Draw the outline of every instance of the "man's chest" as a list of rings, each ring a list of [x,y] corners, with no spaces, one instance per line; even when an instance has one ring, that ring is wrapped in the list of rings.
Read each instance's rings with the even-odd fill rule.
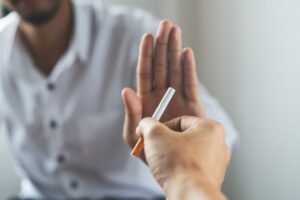
[[[56,81],[46,80],[37,80],[8,75],[1,83],[1,90],[0,94],[1,106],[6,108],[4,114],[3,112],[8,135],[16,154],[33,155],[37,158],[40,156],[35,152],[40,152],[41,158],[58,151],[69,153],[69,157],[74,157],[74,161],[69,161],[76,163],[75,155],[87,159],[105,156],[112,146],[124,146],[122,139],[123,109],[121,98],[121,91],[124,85],[118,80],[112,80],[108,82],[110,79],[95,73],[96,70],[90,70],[87,68],[74,68],[67,73],[61,75]],[[106,169],[106,163],[100,164]]]

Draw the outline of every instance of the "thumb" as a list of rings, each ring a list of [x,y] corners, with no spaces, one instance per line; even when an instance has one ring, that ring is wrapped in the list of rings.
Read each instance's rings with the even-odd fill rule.
[[[140,123],[136,131],[136,134],[141,137],[145,138],[145,140],[150,139],[152,139],[163,136],[163,135],[168,134],[170,130],[163,124],[157,121],[152,118],[148,117],[149,118],[144,118]]]
[[[142,115],[142,107],[141,102],[139,98],[134,90],[130,88],[124,88],[122,92],[122,98],[125,110],[125,118],[123,130],[123,137],[127,144],[132,148],[133,148],[138,139],[138,137],[135,133],[137,127],[141,119]]]
[[[144,152],[143,157],[142,159],[149,165],[151,160],[156,157],[162,153],[164,154],[165,150],[164,149],[169,146],[169,144],[173,142],[170,139],[173,131],[163,124],[157,121],[152,118],[146,118],[141,121],[136,131],[136,134],[143,138],[144,144]]]

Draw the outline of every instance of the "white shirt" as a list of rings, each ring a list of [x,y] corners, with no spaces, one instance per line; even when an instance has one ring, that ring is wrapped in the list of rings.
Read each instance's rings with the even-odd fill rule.
[[[5,131],[8,136],[18,173],[22,177],[21,190],[21,195],[25,197],[49,197],[57,199],[77,197],[140,197],[148,198],[163,195],[162,191],[153,178],[147,167],[140,161],[130,156],[130,150],[122,139],[123,114],[123,107],[120,95],[123,88],[128,86],[135,87],[135,70],[140,40],[143,33],[148,32],[155,33],[159,22],[146,12],[139,10],[130,10],[125,8],[106,6],[96,1],[87,1],[83,2],[74,2],[75,16],[75,32],[71,43],[66,53],[62,56],[49,77],[42,75],[34,65],[19,36],[17,29],[19,18],[17,14],[13,13],[0,20],[0,118],[5,126]],[[222,122],[225,126],[227,143],[231,148],[234,143],[237,135],[230,120],[214,98],[207,92],[205,88],[201,86],[201,95],[208,117]]]

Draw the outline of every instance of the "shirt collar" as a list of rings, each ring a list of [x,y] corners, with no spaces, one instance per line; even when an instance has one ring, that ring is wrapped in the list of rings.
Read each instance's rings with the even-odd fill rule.
[[[20,19],[19,17],[15,12],[11,13],[6,17],[7,22],[11,24],[10,25],[6,27],[3,37],[5,39],[2,39],[4,44],[3,45],[5,48],[6,46],[6,51],[4,54],[4,61],[11,61],[9,60],[13,59],[13,48],[16,42],[17,38],[17,32],[18,26]]]
[[[91,40],[91,25],[92,21],[90,16],[88,10],[83,8],[84,7],[80,7],[79,3],[75,1],[73,1],[74,23],[74,31],[73,40],[72,42],[74,46],[73,47],[77,56],[82,63],[85,63],[87,59],[88,58]],[[72,48],[72,43],[71,46]]]

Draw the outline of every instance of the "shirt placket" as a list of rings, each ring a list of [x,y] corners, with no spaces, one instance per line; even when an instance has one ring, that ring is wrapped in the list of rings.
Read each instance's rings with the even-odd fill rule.
[[[47,137],[47,141],[49,152],[49,158],[46,163],[46,168],[49,173],[59,171],[59,172],[63,171],[57,169],[64,166],[63,165],[66,161],[66,156],[63,150],[62,129],[63,120],[59,111],[59,106],[57,100],[58,100],[57,91],[59,86],[57,81],[51,80],[47,80],[44,86],[44,94],[45,99],[44,103],[44,127]],[[58,174],[58,181],[62,174]],[[60,180],[62,184],[63,180]]]
[[[63,112],[59,101],[62,99],[60,95],[66,94],[62,91],[59,90],[66,87],[60,84],[64,84],[63,82],[59,82],[59,80],[66,80],[62,77],[69,75],[67,74],[71,72],[69,70],[75,70],[76,60],[73,54],[66,57],[68,62],[63,62],[65,71],[63,70],[52,79],[47,81],[46,86],[46,94],[47,98],[46,111],[47,115],[45,124],[49,140],[50,150],[50,154],[52,159],[51,163],[55,170],[59,172],[58,176],[58,180],[60,180],[60,183],[69,196],[73,196],[76,197],[80,196],[80,186],[79,177],[74,176],[74,174],[69,172],[63,168],[67,168],[71,166],[67,162],[72,159],[66,148],[64,148],[64,136],[63,129],[64,123]]]

